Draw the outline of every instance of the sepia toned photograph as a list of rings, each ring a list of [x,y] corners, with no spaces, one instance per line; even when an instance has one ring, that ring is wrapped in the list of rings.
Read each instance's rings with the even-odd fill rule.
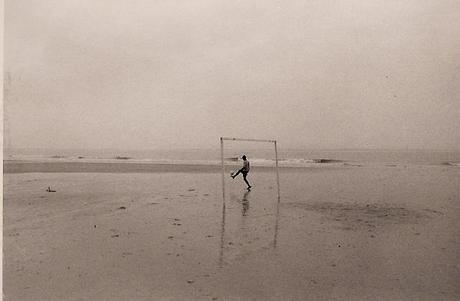
[[[460,1],[454,0],[74,0],[2,0],[3,103],[2,300],[11,301],[132,301],[213,301],[362,300],[403,301],[460,300]]]

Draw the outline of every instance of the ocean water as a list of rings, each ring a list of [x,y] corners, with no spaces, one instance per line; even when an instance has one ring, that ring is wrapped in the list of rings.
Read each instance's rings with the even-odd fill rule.
[[[393,165],[439,165],[460,166],[460,151],[420,150],[313,150],[291,149],[278,149],[278,158],[280,166],[297,166],[358,165],[380,164]],[[101,150],[69,149],[6,149],[4,153],[4,160],[51,161],[110,162],[120,162],[186,164],[220,164],[221,153],[219,149],[191,149],[149,150],[119,150],[107,149]],[[275,153],[274,148],[268,148],[260,149],[225,148],[224,157],[227,162],[236,162],[241,161],[241,157],[244,153],[253,165],[273,165],[275,160]]]

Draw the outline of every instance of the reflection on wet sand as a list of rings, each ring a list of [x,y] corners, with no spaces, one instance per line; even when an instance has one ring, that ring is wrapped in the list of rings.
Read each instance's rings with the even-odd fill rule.
[[[223,266],[224,244],[225,226],[225,222],[226,210],[225,199],[224,199],[222,207],[222,213],[221,232],[220,246],[219,261],[219,267],[221,267]]]
[[[278,192],[277,202],[276,211],[275,228],[273,244],[273,248],[276,248],[277,246],[277,241],[279,225],[279,215],[280,203],[280,199],[279,190]]]
[[[223,267],[224,258],[225,238],[226,214],[226,202],[224,197],[222,207],[221,233],[220,243],[219,258],[219,267]],[[277,202],[276,206],[275,219],[274,231],[273,244],[273,248],[277,247],[278,234],[279,230],[280,201],[280,196],[278,190]],[[242,216],[247,217],[250,206],[249,197],[251,190],[249,190],[244,192],[241,200],[242,208]]]
[[[245,192],[242,199],[242,216],[246,216],[249,209],[249,202],[248,197],[251,191],[249,190]]]

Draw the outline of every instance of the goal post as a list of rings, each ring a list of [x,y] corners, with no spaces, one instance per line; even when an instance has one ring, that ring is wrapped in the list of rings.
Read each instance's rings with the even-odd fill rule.
[[[275,161],[276,177],[277,187],[278,201],[280,198],[280,193],[279,174],[278,155],[277,142],[276,140],[264,139],[258,139],[240,138],[220,137],[221,158],[222,178],[222,186],[223,200],[225,204],[225,173],[224,150],[224,141],[241,141],[252,142],[269,143],[273,143],[274,145]]]

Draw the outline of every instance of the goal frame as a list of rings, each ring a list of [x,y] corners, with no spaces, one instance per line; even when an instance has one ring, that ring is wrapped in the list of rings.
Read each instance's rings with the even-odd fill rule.
[[[277,184],[277,188],[278,200],[280,199],[280,194],[279,173],[278,156],[277,141],[272,139],[260,139],[240,138],[220,137],[221,160],[222,176],[222,194],[224,205],[225,203],[225,174],[224,151],[224,141],[239,141],[254,142],[269,143],[274,143],[275,158],[276,180]]]
[[[224,141],[242,141],[253,142],[272,143],[274,144],[275,158],[276,177],[277,187],[277,199],[276,212],[275,229],[273,241],[273,247],[276,248],[277,242],[279,224],[280,198],[279,170],[278,161],[278,155],[277,142],[276,140],[260,139],[236,138],[220,137],[221,160],[222,174],[222,212],[221,235],[220,245],[219,262],[219,266],[222,267],[224,258],[224,247],[225,225],[226,208],[225,191],[225,174],[224,151]]]

